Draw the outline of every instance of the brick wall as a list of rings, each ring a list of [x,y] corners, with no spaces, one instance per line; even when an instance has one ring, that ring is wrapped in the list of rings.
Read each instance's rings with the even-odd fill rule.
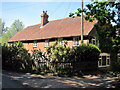
[[[28,50],[30,51],[28,52],[32,54],[32,50],[39,50],[39,49],[44,52],[46,51],[45,45],[45,41],[39,42],[41,41],[37,42],[37,48],[33,48],[33,44],[34,43],[30,42],[26,43],[28,42],[24,43],[23,41],[23,46]],[[66,41],[68,42],[68,47],[69,45],[72,49],[73,44],[73,41],[71,40]],[[55,42],[53,41],[49,41],[49,45],[53,45]],[[84,42],[85,44],[89,43],[89,40],[84,40]],[[81,44],[81,41],[78,42]]]

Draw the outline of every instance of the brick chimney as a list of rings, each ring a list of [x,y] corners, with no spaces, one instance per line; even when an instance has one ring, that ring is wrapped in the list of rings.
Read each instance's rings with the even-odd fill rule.
[[[43,13],[41,15],[41,27],[43,27],[47,22],[48,24],[48,17],[50,16],[47,15],[47,11],[43,11]]]

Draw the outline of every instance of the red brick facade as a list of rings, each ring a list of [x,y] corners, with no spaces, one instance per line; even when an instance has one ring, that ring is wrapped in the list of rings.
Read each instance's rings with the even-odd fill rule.
[[[29,50],[29,53],[32,53],[32,50],[36,49],[39,50],[39,49],[44,52],[46,51],[45,44],[45,40],[49,40],[49,45],[52,45],[55,41],[56,40],[59,38],[66,38],[68,39],[64,39],[68,41],[68,46],[72,47],[73,45],[73,37],[79,37],[80,39],[81,33],[81,25],[80,20],[81,22],[81,17],[74,17],[76,18],[69,17],[62,19],[52,21],[48,21],[48,17],[47,12],[43,11],[43,13],[41,15],[41,23],[39,24],[29,26],[24,29],[20,32],[19,32],[11,38],[8,42],[9,44],[14,42],[19,41],[23,42],[23,46],[28,50]],[[89,43],[89,41],[88,37],[90,37],[96,34],[94,33],[95,29],[94,31],[94,25],[96,22],[96,20],[92,22],[87,22],[89,21],[84,20],[84,34],[85,38],[87,36],[86,40],[84,37],[84,43]],[[35,41],[37,41],[37,47],[33,47],[34,40]],[[81,43],[79,38],[79,44]]]
[[[43,42],[37,41],[37,48],[33,48],[33,43],[32,42],[24,43],[23,41],[23,46],[28,50],[30,51],[28,52],[32,54],[32,50],[39,50],[39,49],[44,52],[46,52],[45,43],[46,42],[41,41]],[[73,46],[73,40],[67,40],[68,44],[67,45],[72,48]],[[55,42],[56,41],[51,41],[50,40],[49,45],[53,45]],[[84,44],[90,43],[89,42],[89,40],[84,40]],[[79,39],[79,44],[81,44],[81,41]]]

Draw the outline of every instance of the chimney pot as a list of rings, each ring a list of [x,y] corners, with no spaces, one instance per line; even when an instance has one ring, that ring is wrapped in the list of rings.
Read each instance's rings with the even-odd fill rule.
[[[43,27],[48,21],[48,17],[50,16],[47,15],[47,11],[43,11],[43,14],[41,14],[41,27]]]

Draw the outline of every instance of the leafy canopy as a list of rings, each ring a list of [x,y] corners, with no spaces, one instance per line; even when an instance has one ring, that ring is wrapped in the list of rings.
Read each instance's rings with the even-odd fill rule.
[[[90,22],[94,22],[92,21],[97,20],[97,22],[94,26],[96,30],[99,37],[99,39],[101,46],[100,44],[100,49],[102,49],[102,52],[111,52],[111,50],[113,47],[118,49],[119,51],[120,45],[120,35],[116,35],[116,31],[119,30],[120,26],[120,18],[118,16],[120,2],[114,0],[114,2],[112,1],[113,2],[104,1],[98,2],[98,0],[91,0],[94,1],[90,4],[88,4],[85,6],[87,7],[82,10],[79,8],[78,7],[77,12],[73,13],[70,13],[69,16],[71,17],[80,16],[82,11],[83,13],[84,11],[85,17],[84,15],[85,20],[89,21]],[[114,26],[113,24],[114,22]]]

